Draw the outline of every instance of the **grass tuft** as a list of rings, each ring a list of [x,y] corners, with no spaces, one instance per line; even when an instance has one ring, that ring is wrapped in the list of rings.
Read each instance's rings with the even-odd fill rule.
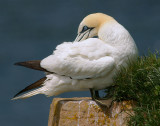
[[[157,52],[153,54],[149,52],[148,56],[145,56],[139,57],[137,62],[129,64],[129,68],[122,68],[121,70],[115,78],[114,81],[114,86],[106,89],[106,93],[107,93],[106,97],[110,97],[111,96],[117,101],[128,100],[132,100],[136,101],[136,108],[135,106],[133,110],[135,114],[135,115],[130,116],[130,119],[128,123],[129,126],[160,126],[160,56],[158,52]]]

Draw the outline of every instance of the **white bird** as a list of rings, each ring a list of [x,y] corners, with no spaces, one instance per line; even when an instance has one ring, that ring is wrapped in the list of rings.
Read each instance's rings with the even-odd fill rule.
[[[74,42],[65,42],[57,46],[51,55],[47,57],[41,61],[34,61],[20,62],[15,64],[18,65],[27,67],[38,70],[44,71],[46,72],[46,76],[33,84],[27,87],[15,95],[14,99],[22,99],[30,97],[37,94],[44,94],[48,96],[55,96],[65,92],[76,91],[82,91],[90,89],[93,100],[96,94],[97,97],[98,93],[93,91],[103,89],[112,85],[113,81],[113,78],[119,70],[120,70],[121,66],[126,67],[128,66],[128,62],[135,61],[138,55],[138,51],[135,43],[133,39],[127,30],[112,17],[102,13],[95,13],[87,16],[83,19],[79,26],[78,31],[78,35]],[[93,38],[94,36],[98,36],[98,38]],[[24,93],[21,95],[19,94]]]

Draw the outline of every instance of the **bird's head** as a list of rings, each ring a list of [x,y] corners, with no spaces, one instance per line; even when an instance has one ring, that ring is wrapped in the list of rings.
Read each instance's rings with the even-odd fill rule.
[[[80,24],[78,30],[78,34],[75,40],[76,41],[80,41],[84,40],[88,38],[91,38],[95,36],[98,36],[98,32],[100,28],[101,28],[103,24],[111,21],[115,21],[113,17],[112,19],[112,17],[102,13],[93,13],[95,14],[91,14],[85,17]]]

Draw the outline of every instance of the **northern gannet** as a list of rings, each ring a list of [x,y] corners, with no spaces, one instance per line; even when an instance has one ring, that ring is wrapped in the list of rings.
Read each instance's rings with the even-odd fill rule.
[[[97,90],[105,88],[111,86],[113,82],[113,78],[119,70],[121,66],[126,67],[128,66],[128,61],[135,61],[138,55],[138,51],[135,43],[133,39],[127,30],[112,17],[108,15],[101,13],[95,13],[87,16],[83,19],[79,26],[78,30],[78,34],[74,42],[64,42],[56,47],[52,54],[40,61],[35,61],[19,62],[15,64],[17,65],[24,66],[30,68],[46,72],[46,77],[45,77],[30,85],[15,95],[13,99],[22,99],[30,97],[34,95],[40,94],[44,94],[48,96],[55,96],[65,92],[90,90],[93,100],[98,95]],[[98,38],[93,38],[94,36],[98,36]]]

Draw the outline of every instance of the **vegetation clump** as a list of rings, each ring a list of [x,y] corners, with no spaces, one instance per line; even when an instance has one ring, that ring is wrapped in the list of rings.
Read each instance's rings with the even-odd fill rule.
[[[128,123],[129,126],[160,126],[160,56],[158,52],[153,54],[149,52],[148,56],[143,56],[138,58],[137,62],[133,63],[130,63],[129,68],[122,68],[122,69],[115,78],[114,81],[114,86],[106,89],[106,93],[107,93],[106,97],[111,96],[117,101],[128,100],[132,100],[136,101],[136,105],[133,109],[134,113],[134,115],[130,115],[130,119]]]

